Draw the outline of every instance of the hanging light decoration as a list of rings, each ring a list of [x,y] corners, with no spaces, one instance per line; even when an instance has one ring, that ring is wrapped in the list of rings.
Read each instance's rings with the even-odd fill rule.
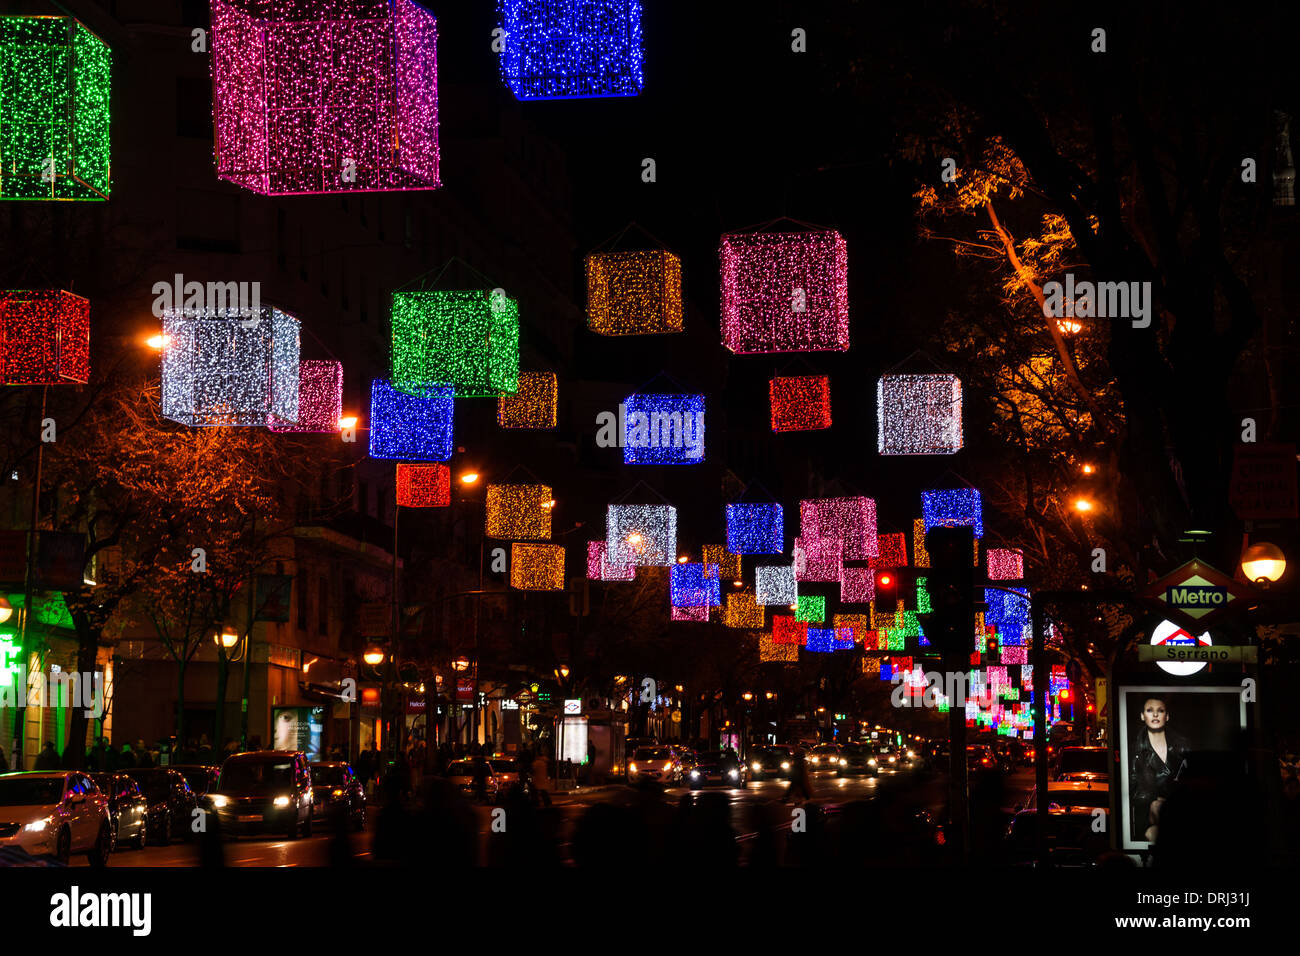
[[[485,502],[486,519],[485,526],[485,537],[500,539],[544,540],[551,538],[551,511],[550,502],[554,501],[552,487],[542,484],[490,484],[487,488]]]
[[[870,559],[869,566],[873,569],[895,569],[907,566],[907,558],[906,535],[902,532],[879,535],[877,540],[878,552],[876,556]]]
[[[846,243],[836,231],[823,232],[727,234],[721,238],[721,325],[724,346],[736,354],[819,351],[843,351],[849,349],[849,329]]]
[[[799,595],[797,600],[795,617],[797,621],[820,624],[825,621],[826,597],[821,595]]]
[[[987,549],[987,563],[988,579],[993,580],[1020,580],[1024,578],[1023,551],[1009,549]]]
[[[852,650],[855,644],[854,629],[850,627],[831,627],[833,648],[835,650]]]
[[[757,603],[767,606],[774,605],[787,605],[795,604],[797,600],[797,587],[795,569],[791,566],[760,566],[755,569],[755,594]]]
[[[877,555],[878,551],[875,500],[859,496],[813,499],[806,499],[800,502],[801,536],[807,546],[823,552],[826,547],[818,542],[836,541],[842,543],[842,559],[852,561],[865,560]]]
[[[797,663],[798,659],[798,642],[792,642],[783,643],[776,641],[770,633],[761,633],[759,637],[759,662],[774,662]]]
[[[676,563],[677,549],[677,513],[675,507],[668,505],[638,504],[609,504],[607,511],[607,560],[615,567],[627,565],[667,567]]]
[[[863,655],[862,660],[862,672],[867,675],[876,675],[880,673],[882,664],[881,658],[868,655]]]
[[[807,637],[808,623],[797,619],[790,615],[773,615],[772,638],[776,644],[787,644],[802,645],[806,643]]]
[[[886,375],[879,378],[877,390],[878,434],[878,452],[883,455],[952,455],[963,448],[961,382],[955,375],[940,374],[935,375]]]
[[[371,394],[369,451],[372,458],[417,461],[447,461],[453,453],[453,413],[454,405],[451,386],[444,386],[427,397],[416,397],[397,391],[385,380],[377,379],[372,382]]]
[[[392,299],[392,379],[394,387],[411,395],[424,395],[430,389],[451,384],[456,398],[482,398],[516,394],[519,377],[519,319],[517,302],[498,289],[487,291],[423,291],[394,293]]]
[[[519,590],[540,591],[556,591],[565,589],[565,547],[553,544],[533,544],[516,542],[511,545],[511,586]]]
[[[716,566],[718,576],[725,580],[736,580],[740,579],[742,572],[741,556],[727,551],[726,546],[721,544],[705,544],[702,549],[702,557],[706,567],[712,565]]]
[[[923,518],[916,518],[913,523],[913,566],[917,568],[930,568],[929,554],[926,548],[925,542],[926,526]]]
[[[830,428],[832,423],[831,414],[830,381],[828,376],[798,376],[794,377],[775,377],[770,383],[771,426],[774,432],[817,430]]]
[[[451,478],[448,466],[437,463],[400,463],[396,464],[396,488],[397,504],[402,507],[421,508],[448,507],[450,503]]]
[[[643,87],[643,60],[640,0],[500,0],[502,39],[500,69],[505,84],[519,100],[616,97],[639,95]]]
[[[591,254],[586,261],[588,304],[588,326],[594,333],[610,336],[681,332],[682,328],[681,273],[679,257],[664,250]]]
[[[0,385],[53,385],[69,383],[84,384],[89,380],[89,300],[58,290],[0,290]],[[8,68],[0,62],[0,73]],[[0,151],[0,162],[5,157]]]
[[[110,189],[110,128],[111,52],[106,43],[72,17],[40,17],[0,16],[0,135],[0,199],[39,200],[108,200]]]
[[[587,577],[592,580],[611,581],[626,581],[633,580],[636,575],[636,566],[630,564],[620,567],[615,567],[609,564],[606,559],[606,542],[602,540],[588,542]]]
[[[672,605],[670,619],[674,621],[681,621],[701,623],[709,622],[710,614],[710,606],[706,604],[698,607],[680,607]]]
[[[779,503],[735,503],[726,505],[727,527],[727,549],[734,554],[782,554],[784,547],[783,512]]]
[[[842,630],[848,630],[853,641],[861,644],[868,635],[872,633],[870,616],[866,614],[834,614],[832,621],[837,631]]]
[[[721,606],[721,586],[714,567],[712,576],[706,575],[706,565],[699,563],[678,563],[671,566],[670,573],[670,599],[673,606],[680,607]]]
[[[1030,624],[1030,596],[1027,588],[1012,588],[1010,592],[998,589],[985,589],[985,600],[987,607],[983,615],[986,625],[1001,627],[1007,626],[1022,627]]]
[[[164,311],[161,385],[163,417],[188,426],[267,426],[272,420],[296,424],[299,416],[299,367],[300,327],[298,319],[268,305],[254,308],[222,310],[178,309]]]
[[[800,581],[817,582],[839,582],[843,571],[843,564],[841,552],[843,541],[839,539],[825,538],[817,540],[818,548],[810,550],[804,544],[804,538],[796,537],[793,547],[793,563],[796,579]]]
[[[829,653],[836,650],[835,641],[835,633],[834,628],[808,627],[805,648],[809,652]]]
[[[298,409],[298,421],[294,423],[282,422],[272,417],[268,427],[275,432],[316,433],[339,433],[342,414],[343,372],[342,363],[337,361],[303,360],[299,362]]]
[[[633,394],[625,400],[624,464],[644,465],[697,464],[704,462],[705,397],[701,394]]]
[[[503,395],[498,398],[498,423],[500,427],[511,429],[552,429],[556,427],[557,419],[558,386],[556,373],[551,372],[519,372],[518,377],[518,390],[514,396]]]
[[[436,28],[434,15],[412,0],[331,0],[330,4],[267,3],[262,0],[213,0],[211,7],[213,108],[217,177],[263,195],[280,195],[423,189],[439,187]]]
[[[872,569],[868,567],[843,567],[841,573],[841,602],[846,604],[869,603],[875,599],[874,576]]]
[[[922,492],[923,518],[927,532],[934,527],[949,527],[972,526],[975,538],[982,538],[983,533],[981,496],[979,490],[972,488],[963,488]]]
[[[757,603],[753,592],[744,591],[728,593],[722,622],[726,627],[733,628],[761,629],[765,623],[765,607]]]

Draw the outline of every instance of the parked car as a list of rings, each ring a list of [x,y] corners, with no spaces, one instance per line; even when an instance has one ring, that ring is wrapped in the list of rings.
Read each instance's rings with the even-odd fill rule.
[[[146,845],[148,829],[148,803],[135,780],[127,773],[101,773],[90,775],[97,787],[107,798],[113,837],[113,849],[128,845],[142,851]]]
[[[147,802],[147,826],[150,837],[159,845],[167,846],[175,835],[188,841],[193,832],[194,811],[198,805],[198,800],[181,773],[171,768],[137,768],[125,771],[137,783]]]
[[[220,767],[194,764],[173,765],[169,768],[180,772],[184,777],[197,798],[203,798],[215,785],[220,773]]]
[[[84,853],[92,866],[105,867],[112,851],[112,827],[107,797],[86,774],[74,771],[17,772],[0,775],[0,848],[20,848],[33,855],[48,855],[66,864],[73,853]]]
[[[750,765],[750,776],[753,780],[776,779],[790,779],[795,762],[796,748],[786,745],[776,745],[757,749],[751,754]]]
[[[650,780],[671,785],[681,784],[683,777],[683,770],[681,761],[674,748],[659,746],[637,748],[628,764],[628,779],[630,783]]]
[[[706,753],[699,756],[695,765],[688,773],[688,778],[691,789],[697,789],[714,783],[725,786],[743,788],[748,785],[747,769],[740,759],[732,754],[716,753]]]
[[[313,789],[307,756],[299,751],[256,751],[233,755],[224,762],[215,788],[208,793],[205,802],[217,816],[223,834],[234,836],[254,833],[279,832],[294,840],[300,834],[310,837],[313,825]]]
[[[1002,765],[991,748],[985,745],[967,745],[967,770],[972,773],[985,772],[998,772],[1002,771]]]
[[[1102,809],[1109,812],[1110,800],[1108,783],[1100,781],[1049,781],[1047,789],[1048,803],[1049,809],[1084,810]],[[1033,809],[1037,807],[1037,787],[1031,789],[1027,802],[1017,809]]]
[[[1088,809],[1050,810],[1046,815],[1046,837],[1048,853],[1052,864],[1056,866],[1075,867],[1094,865],[1098,857],[1109,850],[1109,835],[1095,830],[1093,813]],[[1036,861],[1039,820],[1039,815],[1035,809],[1025,809],[1015,814],[1008,828],[1004,844],[1006,862],[1016,865],[1032,864]]]
[[[312,763],[311,767],[314,814],[321,814],[325,822],[332,823],[336,812],[357,831],[364,830],[366,807],[365,794],[360,782],[348,763],[340,761]]]

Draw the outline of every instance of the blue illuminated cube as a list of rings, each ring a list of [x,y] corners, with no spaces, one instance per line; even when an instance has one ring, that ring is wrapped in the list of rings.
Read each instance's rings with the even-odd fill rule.
[[[817,628],[809,627],[807,633],[807,639],[806,650],[813,652],[831,652],[835,650],[835,628]]]
[[[504,81],[519,100],[636,96],[642,91],[644,81],[640,0],[500,0],[499,9],[504,36],[501,51],[501,70]]]
[[[738,503],[727,505],[727,550],[734,554],[782,554],[784,546],[783,513],[781,505],[776,503]]]
[[[981,492],[972,488],[931,491],[922,493],[923,521],[927,532],[935,527],[972,527],[976,538],[983,537]]]
[[[670,579],[671,602],[674,607],[692,607],[721,606],[720,580],[717,573],[718,566],[692,562],[672,565]]]
[[[1009,627],[1023,627],[1030,623],[1030,602],[1028,589],[1015,587],[1014,594],[1003,590],[985,589],[986,608],[984,619],[986,626]]]
[[[388,381],[377,379],[372,382],[369,452],[372,458],[411,461],[448,461],[453,451],[453,385],[433,386],[426,397],[416,397],[397,391]]]
[[[705,396],[697,394],[634,394],[626,399],[620,412],[623,422],[624,464],[698,464],[704,461]]]

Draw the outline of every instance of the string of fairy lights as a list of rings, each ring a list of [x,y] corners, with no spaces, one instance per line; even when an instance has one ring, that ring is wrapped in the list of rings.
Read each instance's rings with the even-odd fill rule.
[[[213,0],[211,40],[215,176],[261,196],[437,189],[440,185],[436,18],[415,0],[333,0],[325,13],[299,5]],[[698,563],[678,553],[678,512],[672,504],[609,503],[604,538],[587,542],[587,579],[612,583],[633,581],[642,568],[665,568],[672,621],[708,622],[755,634],[760,661],[797,662],[800,650],[824,655],[861,647],[864,672],[890,679],[914,663],[903,652],[929,646],[917,616],[930,610],[924,577],[911,601],[881,607],[875,574],[908,567],[908,533],[878,529],[875,499],[853,496],[803,499],[789,540],[781,503],[730,501],[723,510],[726,544],[704,544]],[[395,463],[397,504],[409,508],[449,507],[456,401],[494,399],[502,432],[554,430],[559,422],[560,382],[554,370],[520,368],[520,303],[500,288],[394,290],[389,378],[371,381],[368,454]],[[0,28],[0,200],[105,200],[110,194],[111,49],[72,17],[5,16]],[[177,308],[162,315],[161,401],[163,417],[183,426],[262,426],[279,433],[332,434],[344,427],[343,362],[302,359],[299,318],[272,305],[234,308]],[[725,233],[719,240],[720,340],[734,356],[849,351],[848,244],[836,230],[799,224]],[[499,0],[501,81],[520,100],[637,96],[644,87],[640,0]],[[0,384],[49,385],[90,381],[90,301],[58,290],[0,290]],[[667,248],[593,252],[585,258],[587,329],[603,337],[683,333],[682,260]],[[877,453],[882,456],[952,456],[963,450],[962,383],[955,374],[890,372],[877,379]],[[487,486],[484,534],[511,543],[510,586],[527,592],[565,589],[565,546],[550,542],[554,488],[539,482]],[[986,639],[996,638],[999,655],[978,677],[1003,702],[967,715],[1012,731],[1026,726],[1028,589],[990,590],[972,637],[972,669],[978,672]],[[635,393],[625,399],[621,445],[626,466],[690,465],[705,461],[705,393]],[[830,375],[776,375],[767,383],[771,431],[777,434],[833,429]],[[971,526],[979,565],[984,509],[977,488],[926,490],[911,532],[912,567],[929,568],[924,535],[935,527]],[[1009,549],[985,550],[989,581],[1023,582],[1023,554]],[[745,587],[744,557],[761,561]]]

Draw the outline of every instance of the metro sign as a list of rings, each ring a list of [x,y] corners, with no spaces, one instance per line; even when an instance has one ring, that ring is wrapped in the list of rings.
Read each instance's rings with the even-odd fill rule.
[[[1164,612],[1183,625],[1203,627],[1254,594],[1252,589],[1230,578],[1202,561],[1195,558],[1154,583],[1142,592],[1142,596],[1158,604]]]

